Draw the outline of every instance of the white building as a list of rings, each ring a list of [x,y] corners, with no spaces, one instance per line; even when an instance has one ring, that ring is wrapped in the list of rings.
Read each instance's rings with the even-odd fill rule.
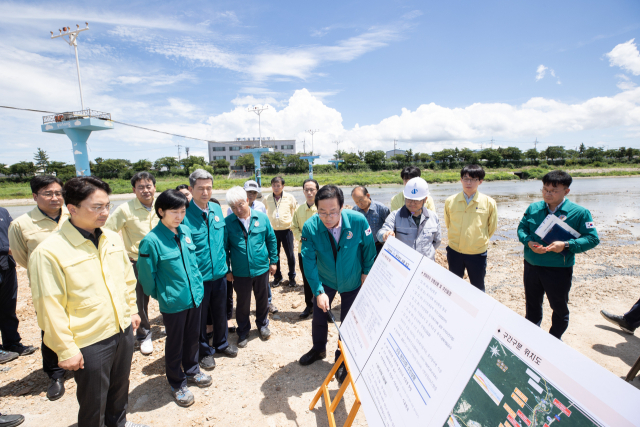
[[[405,150],[395,149],[394,150],[390,150],[386,152],[386,158],[390,158],[396,155],[405,155]]]
[[[235,161],[242,155],[239,150],[247,148],[254,148],[259,146],[259,137],[251,138],[237,138],[233,141],[208,141],[209,162],[223,159],[229,161],[231,166],[235,166]],[[262,137],[262,146],[272,148],[278,152],[282,152],[286,154],[296,154],[296,140],[279,140],[269,137]]]

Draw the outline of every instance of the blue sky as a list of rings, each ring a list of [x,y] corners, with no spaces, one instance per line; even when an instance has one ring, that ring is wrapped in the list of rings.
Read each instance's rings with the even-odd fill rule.
[[[245,2],[100,2],[67,2],[63,8],[35,2],[0,2],[0,104],[56,111],[80,109],[73,50],[60,40],[50,40],[48,31],[89,21],[91,30],[80,35],[79,51],[86,107],[110,112],[116,120],[206,139],[224,140],[257,135],[257,117],[246,111],[247,105],[269,104],[272,108],[263,114],[263,135],[286,139],[311,139],[303,130],[317,127],[314,150],[328,157],[336,147],[330,142],[341,139],[341,150],[393,149],[393,139],[399,139],[398,147],[426,153],[452,146],[479,148],[493,137],[498,145],[530,148],[535,137],[545,145],[640,146],[640,89],[636,86],[640,73],[640,4],[633,1],[444,2],[406,1],[378,2]],[[41,116],[37,114],[0,110],[0,163],[30,160],[37,146],[46,149],[54,160],[73,161],[67,137],[40,133]],[[117,126],[115,130],[95,133],[90,138],[90,157],[149,158],[177,154],[176,143],[191,147],[191,154],[206,154],[206,144]]]

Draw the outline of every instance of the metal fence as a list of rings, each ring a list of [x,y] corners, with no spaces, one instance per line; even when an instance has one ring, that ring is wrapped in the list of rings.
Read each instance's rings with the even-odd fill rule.
[[[65,112],[47,116],[43,116],[43,124],[68,121],[89,118],[97,118],[107,120],[111,120],[111,116],[110,113],[106,113],[94,110],[89,109],[85,109],[85,110],[69,112]]]

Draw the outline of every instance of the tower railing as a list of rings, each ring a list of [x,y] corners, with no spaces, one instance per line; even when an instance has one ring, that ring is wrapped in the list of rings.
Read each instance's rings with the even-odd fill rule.
[[[111,114],[89,109],[84,109],[86,110],[68,112],[58,113],[51,115],[43,116],[43,124],[68,121],[89,118],[97,118],[107,120],[111,120]]]

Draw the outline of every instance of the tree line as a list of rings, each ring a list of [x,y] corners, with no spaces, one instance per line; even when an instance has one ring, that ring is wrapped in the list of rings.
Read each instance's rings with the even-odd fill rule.
[[[338,168],[349,171],[357,171],[393,169],[410,165],[415,165],[436,170],[458,168],[463,164],[474,163],[496,168],[501,167],[513,168],[544,163],[559,165],[593,164],[598,167],[600,163],[627,163],[639,161],[640,149],[622,147],[606,150],[600,147],[587,147],[583,143],[576,149],[567,149],[561,146],[551,146],[539,151],[534,148],[523,151],[516,147],[502,147],[477,150],[452,148],[430,153],[414,153],[411,149],[387,159],[385,152],[381,150],[361,151],[352,154],[338,149],[333,158],[343,160]],[[152,161],[144,159],[133,162],[126,159],[106,159],[99,157],[90,162],[92,174],[101,178],[115,178],[130,179],[137,171],[154,170],[157,175],[188,176],[194,169],[201,168],[217,175],[228,175],[230,163],[224,159],[208,162],[201,156],[190,156],[179,160],[169,155]],[[8,166],[0,162],[0,173],[23,180],[38,173],[54,174],[64,180],[75,176],[75,166],[64,162],[52,161],[46,151],[38,148],[32,161],[21,161]],[[263,153],[261,160],[261,167],[265,173],[303,173],[308,171],[308,162],[300,158],[303,153],[289,155],[279,152]],[[236,166],[243,166],[248,170],[254,170],[254,160],[252,154],[245,154],[236,159]],[[315,165],[313,170],[319,173],[336,171],[334,165]]]

